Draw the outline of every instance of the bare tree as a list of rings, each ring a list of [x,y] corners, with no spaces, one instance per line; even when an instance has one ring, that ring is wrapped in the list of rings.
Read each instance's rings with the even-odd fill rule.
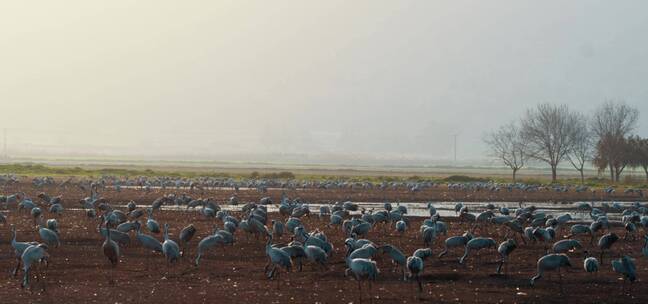
[[[580,174],[581,180],[581,184],[584,184],[584,170],[585,164],[593,159],[593,146],[592,133],[589,128],[586,118],[582,114],[574,113],[574,131],[570,134],[574,137],[571,139],[572,145],[571,149],[567,154],[566,158]]]
[[[596,150],[595,164],[601,169],[609,168],[611,181],[619,181],[619,176],[627,164],[626,158],[627,152],[626,138],[635,128],[638,120],[639,110],[622,102],[607,101],[596,110],[591,121],[591,129],[595,136],[597,151]]]
[[[529,156],[538,160],[549,164],[552,172],[552,182],[556,182],[558,165],[567,155],[572,150],[574,135],[576,118],[566,105],[554,105],[545,103],[539,105],[534,109],[528,110],[522,121],[522,136],[529,146]]]
[[[646,178],[647,183],[648,181],[648,138],[642,138],[635,136],[628,139],[631,151],[630,162],[630,166],[635,168],[640,166],[644,171]]]
[[[516,175],[519,170],[524,167],[528,156],[527,146],[524,140],[522,140],[520,131],[518,127],[515,123],[509,123],[509,124],[502,126],[497,130],[487,135],[484,141],[490,148],[492,155],[503,161],[505,165],[512,169],[512,177],[513,183],[516,183]]]
[[[593,162],[598,168],[600,172],[604,171],[609,168],[611,175],[612,181],[617,181],[618,183],[621,174],[627,166],[631,165],[632,157],[632,147],[627,138],[623,137],[605,137],[597,142],[596,149],[596,153]]]

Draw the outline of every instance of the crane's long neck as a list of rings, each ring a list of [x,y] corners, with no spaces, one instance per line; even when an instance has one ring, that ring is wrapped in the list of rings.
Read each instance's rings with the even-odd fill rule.
[[[106,222],[106,239],[109,243],[111,240],[111,230],[108,224]]]
[[[271,245],[273,237],[271,236],[273,235],[269,235],[268,240],[266,246],[266,253],[269,253],[272,247]]]
[[[16,241],[16,228],[14,227],[12,227],[12,246],[15,245]]]

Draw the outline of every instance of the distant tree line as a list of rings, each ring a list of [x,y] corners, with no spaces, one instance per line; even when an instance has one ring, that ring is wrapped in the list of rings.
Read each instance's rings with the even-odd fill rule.
[[[552,182],[556,182],[558,165],[566,161],[579,171],[582,183],[584,183],[584,171],[587,164],[592,163],[600,172],[609,171],[612,182],[618,182],[623,171],[627,168],[642,168],[648,182],[648,139],[632,134],[636,127],[639,115],[639,110],[622,102],[607,101],[588,116],[572,110],[566,105],[557,105],[544,103],[528,110],[519,121],[511,122],[488,134],[485,139],[493,156],[499,159],[512,170],[514,183],[517,174],[531,159],[546,163],[551,167]]]

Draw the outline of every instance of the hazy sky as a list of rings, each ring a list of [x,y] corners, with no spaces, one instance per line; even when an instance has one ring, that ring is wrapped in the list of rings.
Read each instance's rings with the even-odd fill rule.
[[[648,2],[642,1],[264,1],[3,1],[0,5],[0,127],[8,128],[11,152],[68,151],[158,155],[215,155],[223,153],[294,153],[451,158],[453,133],[459,133],[459,159],[478,158],[486,150],[480,138],[485,132],[522,115],[527,108],[541,102],[566,103],[587,113],[606,99],[621,99],[641,109],[639,133],[648,137]]]

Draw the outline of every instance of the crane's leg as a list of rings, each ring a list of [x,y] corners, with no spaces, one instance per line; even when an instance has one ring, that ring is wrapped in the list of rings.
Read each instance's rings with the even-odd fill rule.
[[[466,246],[464,255],[460,258],[459,263],[462,264],[463,264],[463,263],[468,256],[469,252],[469,248]]]
[[[529,284],[533,287],[535,285],[535,281],[540,280],[538,279],[542,278],[543,274],[543,270],[542,269],[538,269],[538,273],[532,278],[530,283],[532,284]]]
[[[558,271],[559,277],[559,281],[560,291],[562,295],[564,293],[562,283],[562,278],[561,269],[559,266]]]
[[[17,264],[13,272],[13,275],[14,277],[17,276],[19,269],[21,265],[21,261],[22,261],[21,257],[17,257]]]
[[[504,260],[503,258],[501,259],[496,271],[497,274],[500,274],[503,266],[504,264]]]
[[[527,243],[524,236],[520,234],[519,236],[521,240],[522,240],[525,245],[527,245]]]
[[[115,285],[114,276],[114,270],[115,266],[113,265],[111,266],[110,275],[110,285]]]
[[[25,267],[24,270],[23,281],[21,285],[22,288],[28,287],[29,285],[29,270],[31,270],[27,267]]]

